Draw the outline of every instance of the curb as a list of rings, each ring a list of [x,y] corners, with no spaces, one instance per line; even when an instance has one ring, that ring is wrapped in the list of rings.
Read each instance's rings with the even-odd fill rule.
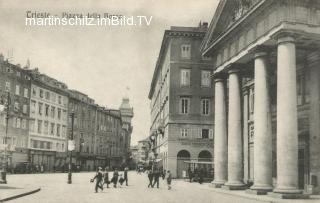
[[[26,192],[16,195],[13,195],[13,196],[2,199],[0,199],[0,203],[11,200],[19,198],[25,196],[38,192],[42,189],[40,188],[39,188]]]

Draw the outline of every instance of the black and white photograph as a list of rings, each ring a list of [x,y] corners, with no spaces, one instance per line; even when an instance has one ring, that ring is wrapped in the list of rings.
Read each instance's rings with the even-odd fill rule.
[[[273,203],[320,203],[320,0],[68,0],[0,0],[0,202],[25,203]]]

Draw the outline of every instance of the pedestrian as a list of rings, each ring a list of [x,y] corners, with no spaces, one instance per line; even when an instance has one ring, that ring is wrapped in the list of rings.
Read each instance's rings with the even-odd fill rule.
[[[154,172],[152,173],[154,173],[153,178],[154,176],[154,181],[152,185],[152,189],[155,185],[156,184],[157,184],[157,188],[159,188],[159,184],[160,172],[158,168],[155,168]]]
[[[122,174],[120,174],[119,177],[120,188],[121,188],[124,181],[125,181],[123,177],[122,178]]]
[[[192,182],[193,174],[191,169],[189,166],[188,171],[188,175],[190,183]]]
[[[94,180],[96,180],[95,191],[96,194],[98,192],[98,188],[100,188],[102,190],[103,190],[102,181],[103,177],[102,172],[102,168],[100,167],[99,166],[98,171],[94,178],[90,180],[92,181],[90,182],[94,182]]]
[[[153,174],[151,170],[147,170],[147,173],[149,181],[148,188],[151,187],[152,187],[153,178]]]
[[[109,171],[109,167],[106,167],[105,170],[104,177],[104,181],[103,185],[106,184],[107,186],[107,188],[109,188],[109,184],[110,184],[108,172]]]
[[[166,173],[166,179],[168,187],[168,190],[171,190],[171,187],[172,175],[169,169]]]
[[[204,180],[203,175],[204,177],[204,172],[202,168],[199,170],[199,180],[198,180],[200,184],[202,184]]]
[[[125,167],[124,172],[124,179],[126,183],[126,186],[128,186],[128,167]]]
[[[113,178],[112,179],[114,189],[115,187],[116,189],[117,185],[119,174],[117,169],[115,168],[114,172],[113,173]]]

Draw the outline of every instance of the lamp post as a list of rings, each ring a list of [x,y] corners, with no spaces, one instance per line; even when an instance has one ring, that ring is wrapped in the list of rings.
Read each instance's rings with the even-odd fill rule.
[[[71,184],[72,182],[72,152],[74,149],[73,130],[74,132],[74,111],[72,111],[71,114],[71,133],[68,143],[69,159],[69,163],[68,178],[68,182],[66,183]]]
[[[5,184],[7,184],[6,176],[7,164],[7,143],[8,125],[9,116],[10,98],[10,92],[8,92],[7,95],[7,102],[1,101],[2,104],[6,106],[6,118],[5,116],[6,121],[5,134],[3,142],[4,148],[3,158],[2,163],[1,179],[0,183]]]

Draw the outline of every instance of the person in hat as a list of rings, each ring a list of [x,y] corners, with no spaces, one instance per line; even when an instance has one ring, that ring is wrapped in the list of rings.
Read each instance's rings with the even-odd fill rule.
[[[98,188],[101,188],[99,189],[103,190],[102,181],[103,178],[102,169],[101,167],[98,167],[98,171],[97,173],[91,181],[91,182],[95,182],[93,181],[96,180],[95,190],[96,194],[98,192]]]
[[[104,177],[104,181],[103,185],[106,184],[107,186],[108,189],[109,187],[110,182],[109,179],[109,173],[108,175],[109,171],[109,167],[106,167],[105,170]]]
[[[114,172],[113,173],[113,178],[112,179],[114,189],[115,187],[116,189],[117,185],[119,174],[117,169],[115,168]]]
[[[124,172],[124,179],[126,183],[126,186],[128,186],[128,169],[129,171],[128,167],[125,167]]]

